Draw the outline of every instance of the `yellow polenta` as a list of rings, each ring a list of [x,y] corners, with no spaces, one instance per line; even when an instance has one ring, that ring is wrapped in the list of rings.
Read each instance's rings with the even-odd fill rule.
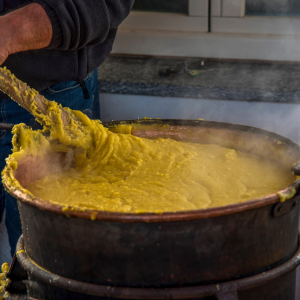
[[[14,152],[7,160],[8,168],[15,170],[24,157],[46,155],[50,152],[67,152],[73,163],[71,168],[67,170],[58,170],[52,174],[25,187],[25,191],[34,196],[68,208],[137,213],[150,212],[158,213],[200,209],[226,205],[260,197],[284,188],[296,179],[288,167],[283,166],[254,155],[219,146],[175,141],[171,139],[160,139],[153,140],[136,137],[130,134],[114,133],[103,127],[100,121],[91,120],[81,113],[67,109],[68,113],[77,116],[68,127],[62,125],[60,118],[60,110],[55,102],[49,102],[49,117],[47,121],[51,126],[41,131],[33,131],[22,124],[15,126],[13,131],[15,135],[13,140]],[[17,189],[24,190],[15,179],[11,179],[4,171],[2,176]]]
[[[289,170],[253,155],[218,146],[179,142],[171,139],[162,139],[152,140],[136,137],[129,134],[118,134],[105,130],[102,125],[97,123],[98,131],[102,133],[95,141],[94,149],[82,164],[65,172],[51,175],[28,186],[27,189],[35,196],[61,205],[82,208],[121,212],[158,212],[200,209],[225,205],[248,200],[275,192],[291,183],[295,178]]]

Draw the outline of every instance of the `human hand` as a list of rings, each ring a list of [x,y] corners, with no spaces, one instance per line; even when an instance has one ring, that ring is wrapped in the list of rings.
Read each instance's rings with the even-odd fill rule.
[[[0,17],[0,66],[2,65],[11,53],[10,52],[10,43],[11,45],[10,36],[10,28],[9,24],[6,23],[7,19],[5,16],[1,16],[3,17]]]
[[[33,50],[45,48],[50,44],[52,37],[52,24],[45,10],[39,4],[33,3],[12,12],[4,16],[0,17],[0,66],[4,63],[8,56],[14,53],[29,50]]]
[[[3,64],[8,57],[9,55],[7,51],[6,50],[0,49],[0,66]]]

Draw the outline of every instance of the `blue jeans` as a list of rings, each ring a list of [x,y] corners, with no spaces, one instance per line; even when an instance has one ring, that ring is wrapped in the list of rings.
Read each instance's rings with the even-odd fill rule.
[[[74,81],[61,82],[48,88],[41,93],[47,100],[54,100],[59,103],[74,110],[79,110],[85,113],[91,118],[100,119],[100,107],[97,70],[92,73],[88,74],[85,80],[85,84],[90,98],[85,100],[83,89],[79,83]],[[4,191],[1,181],[0,184],[0,224],[5,204],[6,212],[6,219],[5,221],[8,233],[12,256],[14,254],[17,242],[22,232],[20,218],[16,199]],[[36,129],[41,127],[35,120],[33,116],[13,101],[2,99],[0,102],[0,122],[17,124],[20,123],[24,123]],[[11,153],[12,145],[11,143],[12,135],[10,131],[0,130],[0,170],[2,171],[5,165],[5,158]],[[87,92],[85,89],[86,98],[87,98]]]

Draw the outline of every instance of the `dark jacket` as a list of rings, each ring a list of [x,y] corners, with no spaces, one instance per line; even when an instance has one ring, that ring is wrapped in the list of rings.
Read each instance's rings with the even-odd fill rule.
[[[133,6],[134,0],[21,0],[0,0],[0,11],[2,6],[4,10],[17,8],[17,6],[32,3],[37,3],[43,6],[47,13],[51,21],[53,29],[53,37],[49,46],[45,49],[21,52],[9,56],[4,65],[9,69],[20,79],[24,81],[34,88],[40,91],[56,83],[63,81],[80,81],[84,79],[88,73],[94,70],[101,65],[111,51],[118,27],[127,16]],[[0,100],[4,96],[0,94]]]

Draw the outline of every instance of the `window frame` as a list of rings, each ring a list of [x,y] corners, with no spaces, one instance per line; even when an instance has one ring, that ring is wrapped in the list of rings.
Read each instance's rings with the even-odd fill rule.
[[[211,21],[211,32],[216,33],[233,33],[256,34],[292,35],[300,35],[300,17],[276,16],[263,16],[245,15],[246,0],[210,0],[216,5],[220,6],[218,13],[212,14]]]
[[[194,57],[224,59],[280,61],[300,62],[300,18],[294,17],[245,16],[245,0],[211,0],[211,32],[208,33],[208,0],[190,0],[190,16],[177,14],[154,13],[132,12],[120,27],[114,44],[112,53],[119,54],[187,57]],[[224,17],[224,5],[227,5],[227,13]],[[295,28],[298,30],[299,34],[295,34]],[[207,23],[207,28],[201,28],[206,25]]]
[[[173,13],[150,12],[132,11],[128,17],[124,21],[121,25],[119,29],[128,30],[156,30],[177,31],[200,32],[208,32],[208,6],[209,0],[189,0],[189,15]]]

